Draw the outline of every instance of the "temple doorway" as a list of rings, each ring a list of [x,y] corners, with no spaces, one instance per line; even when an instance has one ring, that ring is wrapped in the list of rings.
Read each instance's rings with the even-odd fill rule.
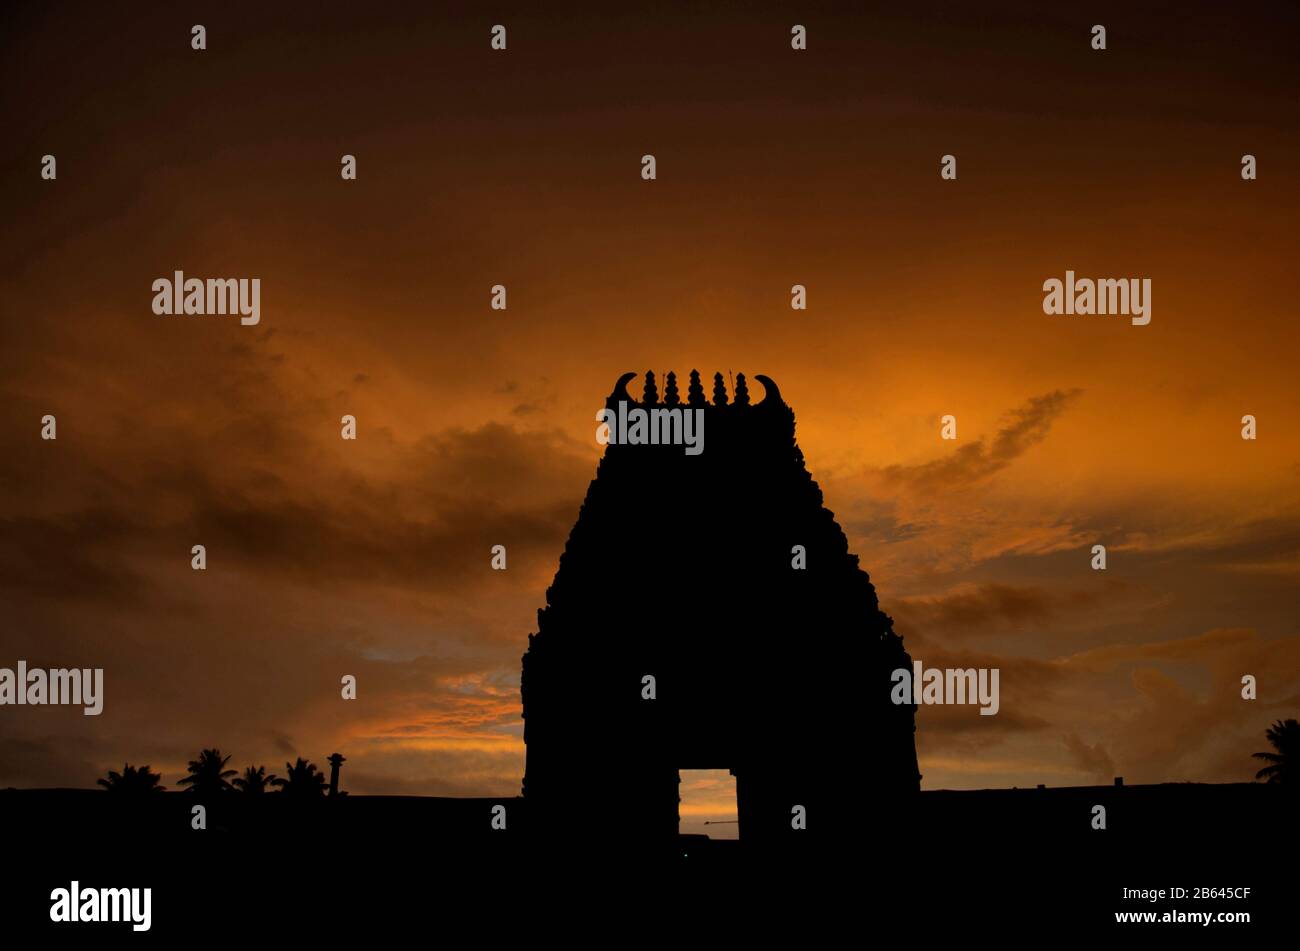
[[[711,839],[739,839],[736,778],[726,769],[684,769],[679,771],[679,834],[707,835]]]

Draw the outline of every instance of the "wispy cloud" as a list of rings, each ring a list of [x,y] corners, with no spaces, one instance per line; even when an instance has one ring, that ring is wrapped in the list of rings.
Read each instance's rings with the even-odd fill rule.
[[[974,441],[958,441],[955,449],[944,457],[916,465],[889,465],[882,470],[887,483],[901,484],[919,492],[939,492],[980,482],[1004,470],[1033,447],[1046,439],[1054,422],[1083,392],[1076,388],[1063,391],[1057,390],[1032,398],[1009,413],[1003,425],[991,440],[982,435]]]

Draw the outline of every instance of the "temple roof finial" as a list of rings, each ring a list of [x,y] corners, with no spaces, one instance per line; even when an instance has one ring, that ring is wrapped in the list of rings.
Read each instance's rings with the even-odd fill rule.
[[[728,404],[728,398],[725,387],[722,374],[715,371],[713,393],[713,404],[716,406],[722,406]]]
[[[706,401],[698,370],[693,369],[690,374],[690,380],[688,390],[688,404],[694,406],[701,406],[706,404]]]
[[[739,372],[736,376],[734,398],[735,405],[742,406],[746,406],[750,404],[750,399],[744,374]]]
[[[645,381],[643,391],[643,403],[647,405],[652,405],[658,403],[658,392],[653,371],[647,371],[645,375]]]
[[[676,380],[676,375],[674,371],[669,371],[666,376],[665,381],[664,403],[669,406],[675,406],[679,405],[681,401]]]

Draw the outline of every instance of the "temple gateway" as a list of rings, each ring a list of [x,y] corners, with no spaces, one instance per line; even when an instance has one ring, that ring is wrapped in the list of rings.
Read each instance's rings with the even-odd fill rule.
[[[620,377],[605,407],[687,407],[703,411],[708,443],[699,455],[684,454],[680,445],[609,444],[591,482],[523,658],[522,691],[527,763],[522,793],[541,833],[670,847],[677,842],[679,769],[728,769],[736,778],[740,842],[758,849],[819,843],[840,845],[869,834],[870,823],[919,791],[913,705],[891,702],[891,672],[913,664],[807,467],[795,439],[795,416],[770,378],[759,375],[764,399],[752,404],[745,375],[737,374],[731,394],[718,373],[709,400],[694,370],[683,398],[674,373],[667,373],[661,397],[654,374],[646,372],[640,401],[626,391],[634,373]],[[643,690],[646,676],[655,678],[653,700]]]

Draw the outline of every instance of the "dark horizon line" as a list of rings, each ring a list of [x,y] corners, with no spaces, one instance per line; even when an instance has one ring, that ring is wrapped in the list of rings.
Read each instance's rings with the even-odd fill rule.
[[[999,787],[986,787],[967,789],[942,788],[920,789],[920,794],[948,793],[953,794],[1015,792],[1037,792],[1096,789],[1145,789],[1168,786],[1199,786],[1230,787],[1249,786],[1265,788],[1282,785],[1256,780],[1246,780],[1222,782],[1211,782],[1191,780],[1165,780],[1151,783],[1136,783],[1116,782],[1109,784],[1049,785]],[[350,799],[432,799],[462,801],[524,799],[522,793],[495,796],[489,795],[445,796],[403,793],[361,793],[339,790]],[[35,793],[40,792],[88,792],[110,794],[112,790],[90,787],[23,787],[8,786],[0,788],[0,793],[15,792]],[[172,794],[195,797],[196,793],[190,789],[160,789],[147,795]],[[221,795],[231,795],[243,798],[249,795],[236,790],[226,790]],[[269,791],[259,794],[274,798],[282,794],[278,791]],[[131,798],[131,794],[127,794],[122,798]]]

